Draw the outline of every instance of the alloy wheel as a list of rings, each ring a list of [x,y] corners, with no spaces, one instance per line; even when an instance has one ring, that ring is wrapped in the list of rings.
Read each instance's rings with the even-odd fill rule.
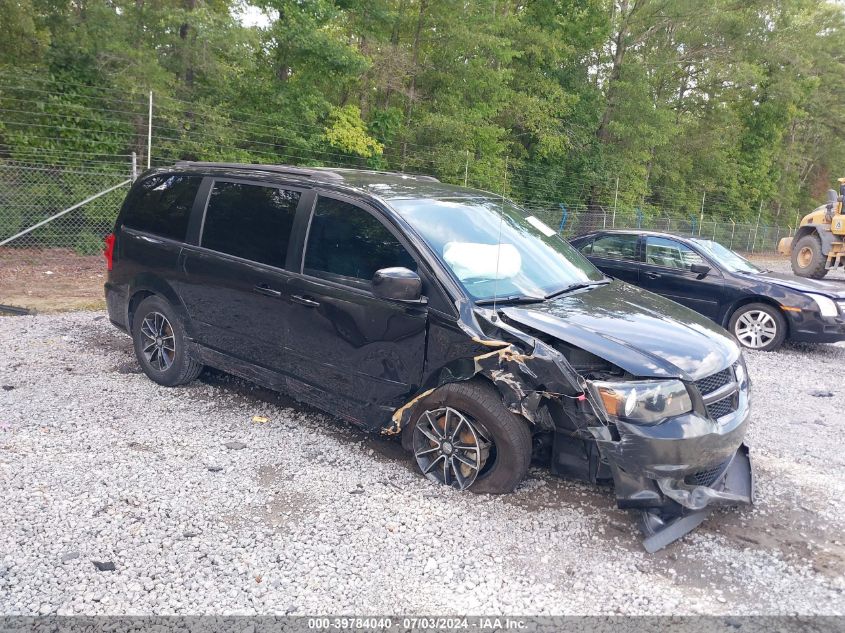
[[[160,371],[167,371],[172,365],[176,356],[175,338],[172,326],[166,317],[158,312],[150,312],[144,318],[140,330],[142,337],[142,352],[149,366]]]
[[[422,414],[415,425],[413,442],[415,458],[420,469],[431,480],[459,490],[464,490],[472,485],[491,459],[494,447],[493,443],[480,425],[456,409],[447,406],[434,410],[427,411]]]
[[[777,334],[777,324],[771,315],[761,310],[749,310],[738,317],[734,328],[734,332],[738,340],[745,346],[749,348],[756,349],[764,347],[774,340]]]

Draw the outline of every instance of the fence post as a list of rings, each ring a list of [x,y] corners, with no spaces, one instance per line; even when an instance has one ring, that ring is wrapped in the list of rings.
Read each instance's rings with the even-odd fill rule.
[[[147,154],[147,168],[149,169],[151,166],[151,152],[152,130],[152,121],[153,99],[153,92],[149,91],[148,123]]]
[[[699,238],[701,234],[701,229],[703,224],[704,214],[704,207],[706,196],[706,189],[703,193],[701,207],[700,211],[699,234]]]
[[[735,229],[735,221],[731,218],[732,229],[731,234],[730,240],[729,249],[732,249],[732,245],[734,237]]]
[[[464,186],[466,187],[468,182],[468,173],[469,153],[470,155],[469,150],[466,150],[465,174],[464,182]]]
[[[760,202],[757,219],[755,226],[754,233],[754,242],[752,242],[751,250],[752,254],[754,252],[754,248],[756,244],[757,234],[759,226],[760,218],[762,211],[763,201],[761,200]]]
[[[137,154],[133,151],[131,154],[131,180],[134,182],[137,178]]]
[[[564,231],[568,216],[568,211],[566,205],[560,202],[560,207],[562,211],[562,215],[560,223],[558,232],[562,235]]]
[[[615,221],[617,209],[618,195],[619,178],[617,175],[616,181],[613,212],[612,219],[612,228],[615,228]]]

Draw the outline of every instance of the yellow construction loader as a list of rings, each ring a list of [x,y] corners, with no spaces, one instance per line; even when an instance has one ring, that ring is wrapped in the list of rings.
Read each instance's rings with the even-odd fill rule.
[[[839,193],[832,189],[828,191],[828,202],[803,217],[794,237],[782,238],[778,245],[778,252],[791,257],[792,271],[799,276],[820,279],[826,275],[828,271],[845,266],[845,209],[843,209],[843,196],[845,196],[845,178],[839,178]]]

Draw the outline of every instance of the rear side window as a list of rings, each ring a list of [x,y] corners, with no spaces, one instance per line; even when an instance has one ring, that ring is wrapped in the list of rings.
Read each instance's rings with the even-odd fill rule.
[[[636,251],[637,241],[637,235],[631,234],[612,234],[598,237],[593,241],[590,254],[595,257],[601,257],[613,259],[620,259],[636,261],[637,257]]]
[[[686,270],[690,270],[692,265],[707,265],[703,258],[689,247],[672,239],[648,236],[646,240],[646,263],[657,266]]]
[[[310,224],[304,263],[304,273],[326,278],[339,277],[356,285],[368,285],[377,270],[389,267],[403,267],[416,270],[416,263],[407,251],[386,227],[372,215],[360,207],[335,199],[319,197]]]
[[[285,265],[290,234],[300,196],[299,192],[272,187],[228,182],[215,182],[206,211],[203,227],[201,245],[206,248],[246,259],[281,268]]]
[[[139,183],[123,212],[122,224],[126,227],[154,234],[163,237],[181,241],[185,240],[191,210],[202,178],[197,176],[165,174],[150,177]]]

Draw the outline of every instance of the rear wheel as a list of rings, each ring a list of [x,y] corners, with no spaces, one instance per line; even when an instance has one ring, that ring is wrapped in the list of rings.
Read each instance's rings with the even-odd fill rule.
[[[821,279],[827,274],[826,263],[826,258],[822,251],[821,240],[817,234],[813,233],[802,237],[793,245],[791,259],[792,270],[796,275],[816,279]]]
[[[203,366],[192,358],[187,347],[187,340],[182,323],[169,303],[161,297],[153,295],[143,300],[133,314],[132,333],[135,353],[142,369],[151,380],[165,386],[174,386],[188,383],[194,380],[202,370]]]
[[[498,494],[512,492],[526,475],[531,460],[532,440],[528,422],[505,408],[499,394],[489,385],[480,380],[445,385],[422,400],[416,409],[414,423],[406,429],[405,445],[413,450],[416,462],[423,474],[432,481],[460,490],[469,490],[473,492]]]
[[[735,311],[731,317],[729,325],[730,331],[743,346],[750,349],[765,351],[772,351],[781,346],[786,337],[787,329],[786,320],[780,311],[772,306],[761,303],[753,303],[742,306]]]

